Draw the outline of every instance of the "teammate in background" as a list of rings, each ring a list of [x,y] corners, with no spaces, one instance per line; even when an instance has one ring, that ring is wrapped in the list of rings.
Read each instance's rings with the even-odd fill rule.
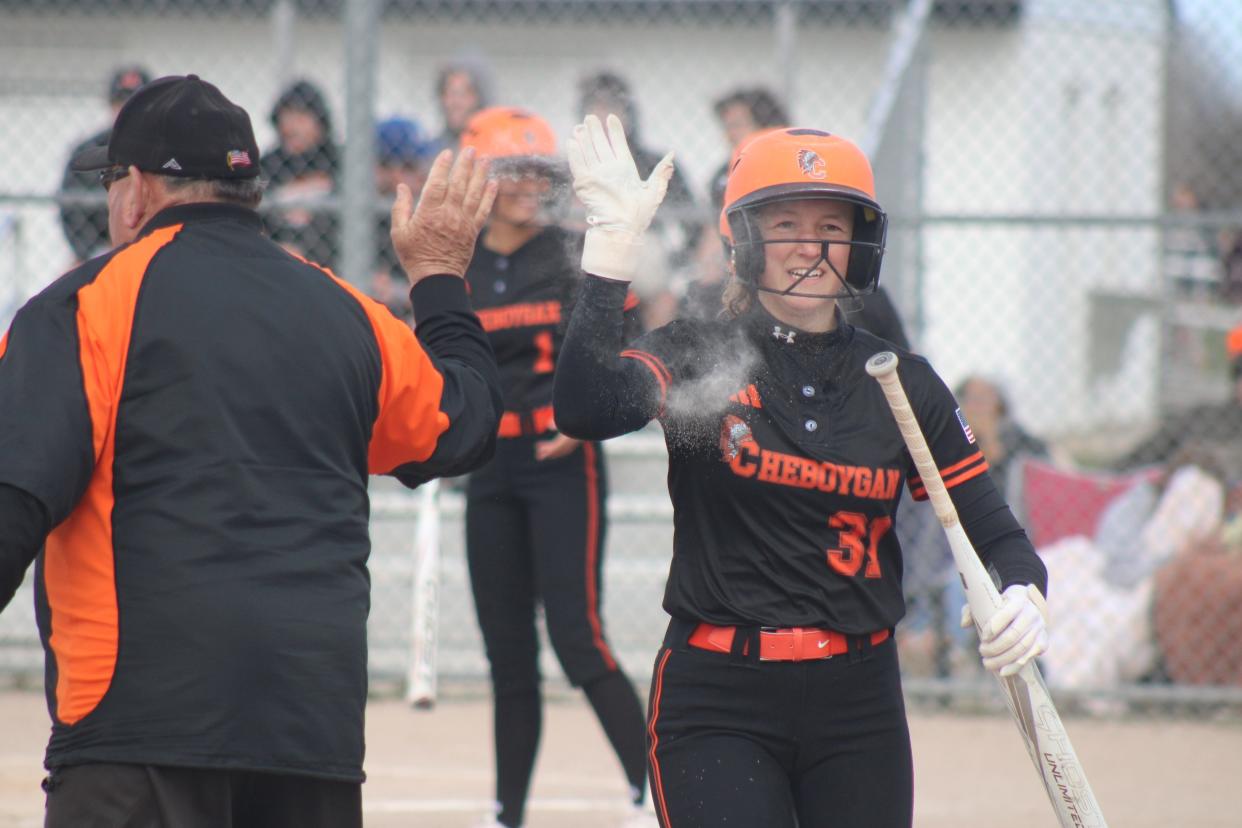
[[[393,236],[418,308],[418,333],[329,272],[293,257],[265,237],[256,208],[262,196],[257,147],[248,115],[209,83],[193,75],[161,78],[142,87],[119,113],[109,144],[75,157],[74,169],[96,172],[107,193],[112,252],[72,270],[26,304],[0,343],[0,609],[7,605],[36,554],[36,610],[46,657],[52,732],[46,758],[47,828],[136,825],[187,828],[347,828],[360,825],[369,596],[367,474],[390,474],[410,486],[480,466],[492,453],[501,400],[495,364],[461,278],[496,190],[471,152],[438,157],[416,210],[404,186],[393,203]]]
[[[667,440],[676,543],[663,605],[672,619],[655,667],[648,718],[651,789],[663,828],[714,826],[908,828],[912,820],[912,757],[892,630],[903,614],[901,551],[892,529],[901,484],[927,497],[879,386],[863,370],[868,357],[894,346],[841,320],[836,302],[875,289],[887,226],[865,156],[847,140],[813,129],[781,129],[757,138],[745,147],[730,174],[725,199],[726,233],[734,255],[723,319],[678,322],[649,333],[627,349],[620,337],[623,300],[638,260],[635,252],[671,172],[667,160],[644,182],[636,173],[618,121],[588,118],[567,148],[576,192],[587,206],[590,225],[581,262],[586,276],[557,368],[554,398],[557,421],[565,432],[583,439],[608,439],[660,418]],[[1007,676],[1045,648],[1044,567],[999,494],[947,388],[924,359],[901,350],[901,376],[969,537],[1000,577],[1005,602],[982,636],[985,665]]]
[[[535,616],[541,601],[551,643],[570,682],[584,691],[620,761],[636,806],[642,804],[645,767],[643,718],[640,700],[607,643],[601,617],[606,481],[602,450],[597,442],[576,440],[558,432],[551,407],[553,372],[560,350],[568,304],[581,279],[572,255],[579,242],[553,222],[568,197],[568,176],[551,128],[542,118],[520,108],[494,107],[475,114],[462,134],[462,145],[490,158],[501,187],[490,219],[479,239],[466,276],[474,306],[488,334],[500,368],[504,405],[495,460],[471,476],[467,486],[466,536],[469,570],[477,614],[490,666],[493,693],[497,813],[490,825],[521,826],[540,736],[542,710]]]
[[[99,199],[96,205],[61,202],[60,219],[65,236],[73,251],[76,265],[109,248],[108,227],[108,208],[99,194],[97,177],[72,170],[70,162],[89,147],[107,146],[113,123],[122,105],[139,88],[150,80],[148,72],[140,66],[120,67],[112,74],[108,89],[108,102],[110,110],[109,126],[76,145],[71,151],[62,178],[60,194],[72,198]]]
[[[676,316],[678,303],[672,284],[676,275],[689,265],[702,228],[692,194],[682,175],[675,170],[668,187],[666,213],[676,221],[653,221],[653,233],[648,239],[642,273],[631,288],[642,301],[641,310],[645,327],[652,328],[665,324]],[[592,114],[602,119],[610,113],[617,113],[625,130],[640,176],[647,177],[664,154],[642,145],[639,114],[629,83],[615,73],[604,71],[583,78],[579,84],[579,118]]]
[[[390,203],[395,196],[400,184],[405,184],[412,193],[419,193],[423,187],[433,155],[429,142],[416,122],[408,118],[391,117],[376,124],[375,167],[375,184],[381,203]],[[378,228],[376,237],[380,247],[376,259],[376,268],[372,276],[371,295],[386,305],[394,314],[404,318],[412,318],[405,275],[390,238],[391,221],[389,212],[385,210],[378,215]]]
[[[445,149],[457,150],[461,134],[467,123],[476,112],[491,105],[493,84],[491,72],[483,61],[472,58],[462,58],[444,65],[436,75],[436,92],[443,123],[443,131],[432,141],[431,149],[436,152]]]
[[[288,87],[278,98],[270,113],[270,119],[279,136],[279,146],[263,155],[261,163],[262,174],[268,181],[268,199],[270,206],[278,208],[266,216],[272,238],[290,251],[328,267],[334,266],[337,240],[337,219],[334,212],[324,204],[337,189],[339,154],[332,135],[332,120],[323,94],[317,86],[306,80],[299,80]]]

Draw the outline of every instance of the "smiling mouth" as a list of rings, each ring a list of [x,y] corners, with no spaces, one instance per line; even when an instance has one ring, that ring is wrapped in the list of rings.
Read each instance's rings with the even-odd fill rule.
[[[811,281],[821,279],[824,275],[824,271],[817,268],[812,270],[802,269],[792,269],[788,271],[791,278],[796,281]]]

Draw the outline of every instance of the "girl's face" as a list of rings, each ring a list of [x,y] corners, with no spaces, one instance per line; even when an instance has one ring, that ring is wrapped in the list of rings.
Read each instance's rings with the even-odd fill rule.
[[[542,224],[542,212],[544,202],[551,184],[543,177],[525,176],[520,178],[503,177],[499,179],[499,187],[492,213],[492,220],[506,223],[522,229]]]
[[[854,219],[854,206],[848,202],[819,198],[779,202],[761,207],[758,212],[759,231],[764,241],[764,269],[760,278],[760,286],[768,290],[758,292],[760,302],[773,316],[793,326],[810,331],[826,331],[835,328],[835,296],[845,291],[843,280],[848,266]],[[827,246],[827,260],[822,259],[823,241],[838,242]],[[781,295],[795,284],[794,295]]]

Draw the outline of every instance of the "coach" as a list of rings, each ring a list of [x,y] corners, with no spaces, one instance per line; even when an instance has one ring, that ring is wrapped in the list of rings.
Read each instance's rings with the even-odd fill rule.
[[[501,404],[494,360],[460,279],[495,192],[472,153],[438,157],[416,211],[407,187],[393,205],[393,244],[411,281],[418,335],[330,272],[287,254],[260,232],[258,154],[249,116],[212,85],[191,75],[158,79],[140,88],[119,113],[109,144],[78,156],[75,168],[101,170],[114,250],[67,273],[24,306],[0,344],[0,609],[8,603],[36,552],[36,609],[46,657],[46,692],[53,725],[46,756],[47,826],[334,826],[360,826],[369,595],[367,472],[393,475],[409,485],[475,468],[491,456]]]

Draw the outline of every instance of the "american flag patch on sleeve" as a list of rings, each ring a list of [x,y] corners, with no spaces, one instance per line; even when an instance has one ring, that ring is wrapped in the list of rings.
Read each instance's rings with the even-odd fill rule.
[[[959,407],[955,411],[956,416],[963,431],[969,443],[974,444],[976,441],[973,432]]]

